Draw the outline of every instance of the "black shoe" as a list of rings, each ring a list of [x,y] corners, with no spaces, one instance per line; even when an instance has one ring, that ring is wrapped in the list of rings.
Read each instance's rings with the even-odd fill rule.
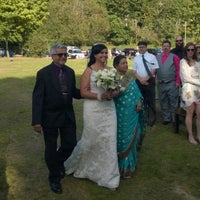
[[[148,126],[153,127],[155,123],[155,121],[151,121],[153,122],[149,122],[148,125]]]
[[[147,119],[147,125],[151,127],[153,127],[154,126],[156,121],[155,117],[151,117],[153,118]]]
[[[61,194],[62,192],[62,188],[60,183],[52,182],[50,182],[50,186],[52,191],[58,194]]]
[[[161,124],[166,125],[172,122],[168,121],[163,121],[164,122]]]

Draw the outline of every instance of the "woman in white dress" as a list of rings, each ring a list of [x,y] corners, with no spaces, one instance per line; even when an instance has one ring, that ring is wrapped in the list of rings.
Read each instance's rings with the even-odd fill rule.
[[[196,52],[195,45],[192,43],[188,43],[185,47],[184,54],[184,58],[181,60],[180,65],[180,73],[182,84],[181,105],[181,107],[185,109],[186,111],[186,115],[185,122],[188,133],[188,139],[190,143],[194,144],[198,144],[199,141],[200,143],[200,75],[200,64],[196,60]],[[197,135],[196,140],[193,134],[192,125],[193,117],[195,113],[196,115],[196,121]]]
[[[102,70],[108,68],[106,64],[108,57],[108,51],[107,47],[103,44],[95,44],[91,50],[90,59],[88,63],[88,66],[85,70],[81,78],[81,94],[84,99],[83,116],[83,130],[82,137],[75,148],[72,154],[65,163],[65,171],[67,175],[73,173],[74,177],[81,178],[87,178],[95,182],[100,186],[106,187],[110,189],[115,190],[119,185],[120,176],[118,168],[117,147],[116,141],[117,127],[116,112],[115,105],[112,99],[114,95],[104,89],[96,86],[95,75],[98,70]]]

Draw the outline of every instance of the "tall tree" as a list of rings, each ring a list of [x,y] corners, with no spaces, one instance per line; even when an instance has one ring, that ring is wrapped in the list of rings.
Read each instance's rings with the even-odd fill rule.
[[[16,42],[21,44],[22,46],[28,39],[30,34],[40,26],[47,15],[48,14],[47,10],[47,6],[48,0],[29,0],[31,1],[23,0],[1,0],[0,7],[0,19],[1,23],[0,28],[0,35],[1,41],[5,41],[5,47],[7,51],[7,55],[9,55],[8,52],[8,43],[11,42]]]
[[[188,37],[187,38],[186,37],[187,41],[191,41],[195,42],[200,41],[200,22],[199,24],[200,18],[200,0],[191,0],[189,5],[188,8],[187,12],[185,14],[185,30]]]
[[[163,39],[170,39],[175,38],[176,35],[183,35],[187,36],[187,39],[195,41],[199,39],[200,24],[198,23],[200,20],[200,0],[142,0],[138,1],[122,0],[98,0],[99,3],[107,8],[111,25],[112,28],[108,39],[125,43],[126,39],[130,34],[130,42],[138,43],[137,40],[144,39],[155,45],[159,45]]]
[[[136,22],[139,17],[141,13],[142,5],[140,0],[131,1],[129,0],[97,0],[100,4],[105,6],[108,12],[109,16],[109,20],[111,25],[111,29],[110,34],[109,34],[107,39],[116,44],[128,44],[134,40],[134,36],[137,35],[138,27]]]
[[[43,26],[39,29],[33,34],[37,35],[42,32],[48,38],[49,43],[56,42],[61,42],[70,45],[82,46],[83,45],[90,45],[95,42],[101,41],[105,41],[105,38],[108,33],[109,29],[109,24],[108,22],[106,9],[102,7],[97,4],[96,0],[72,0],[74,1],[68,0],[60,0],[59,1],[52,0],[49,5],[49,10],[50,14]]]
[[[187,36],[188,40],[193,40],[193,41],[197,40],[199,34],[197,34],[199,29],[199,25],[198,21],[200,20],[200,0],[164,0],[160,1],[154,0],[149,1],[145,0],[142,0],[143,10],[140,20],[144,22],[143,32],[140,36],[153,43],[156,44],[164,39],[174,39],[178,35]]]

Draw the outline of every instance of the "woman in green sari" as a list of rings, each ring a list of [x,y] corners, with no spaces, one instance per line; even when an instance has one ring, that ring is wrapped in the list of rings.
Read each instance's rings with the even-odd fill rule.
[[[146,126],[145,115],[143,104],[143,98],[137,85],[134,80],[132,76],[128,75],[127,71],[128,69],[128,64],[125,56],[120,55],[114,58],[113,65],[116,69],[118,73],[122,78],[121,81],[121,85],[123,89],[120,94],[116,97],[114,99],[116,107],[117,115],[117,141],[118,161],[121,178],[128,178],[132,176],[136,168],[137,160],[137,153],[140,148],[146,130]]]

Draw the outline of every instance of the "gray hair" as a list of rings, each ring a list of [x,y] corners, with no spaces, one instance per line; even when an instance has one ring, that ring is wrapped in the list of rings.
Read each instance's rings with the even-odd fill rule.
[[[67,46],[62,44],[54,44],[51,46],[50,53],[51,54],[56,54],[56,49],[65,49],[67,52]]]

